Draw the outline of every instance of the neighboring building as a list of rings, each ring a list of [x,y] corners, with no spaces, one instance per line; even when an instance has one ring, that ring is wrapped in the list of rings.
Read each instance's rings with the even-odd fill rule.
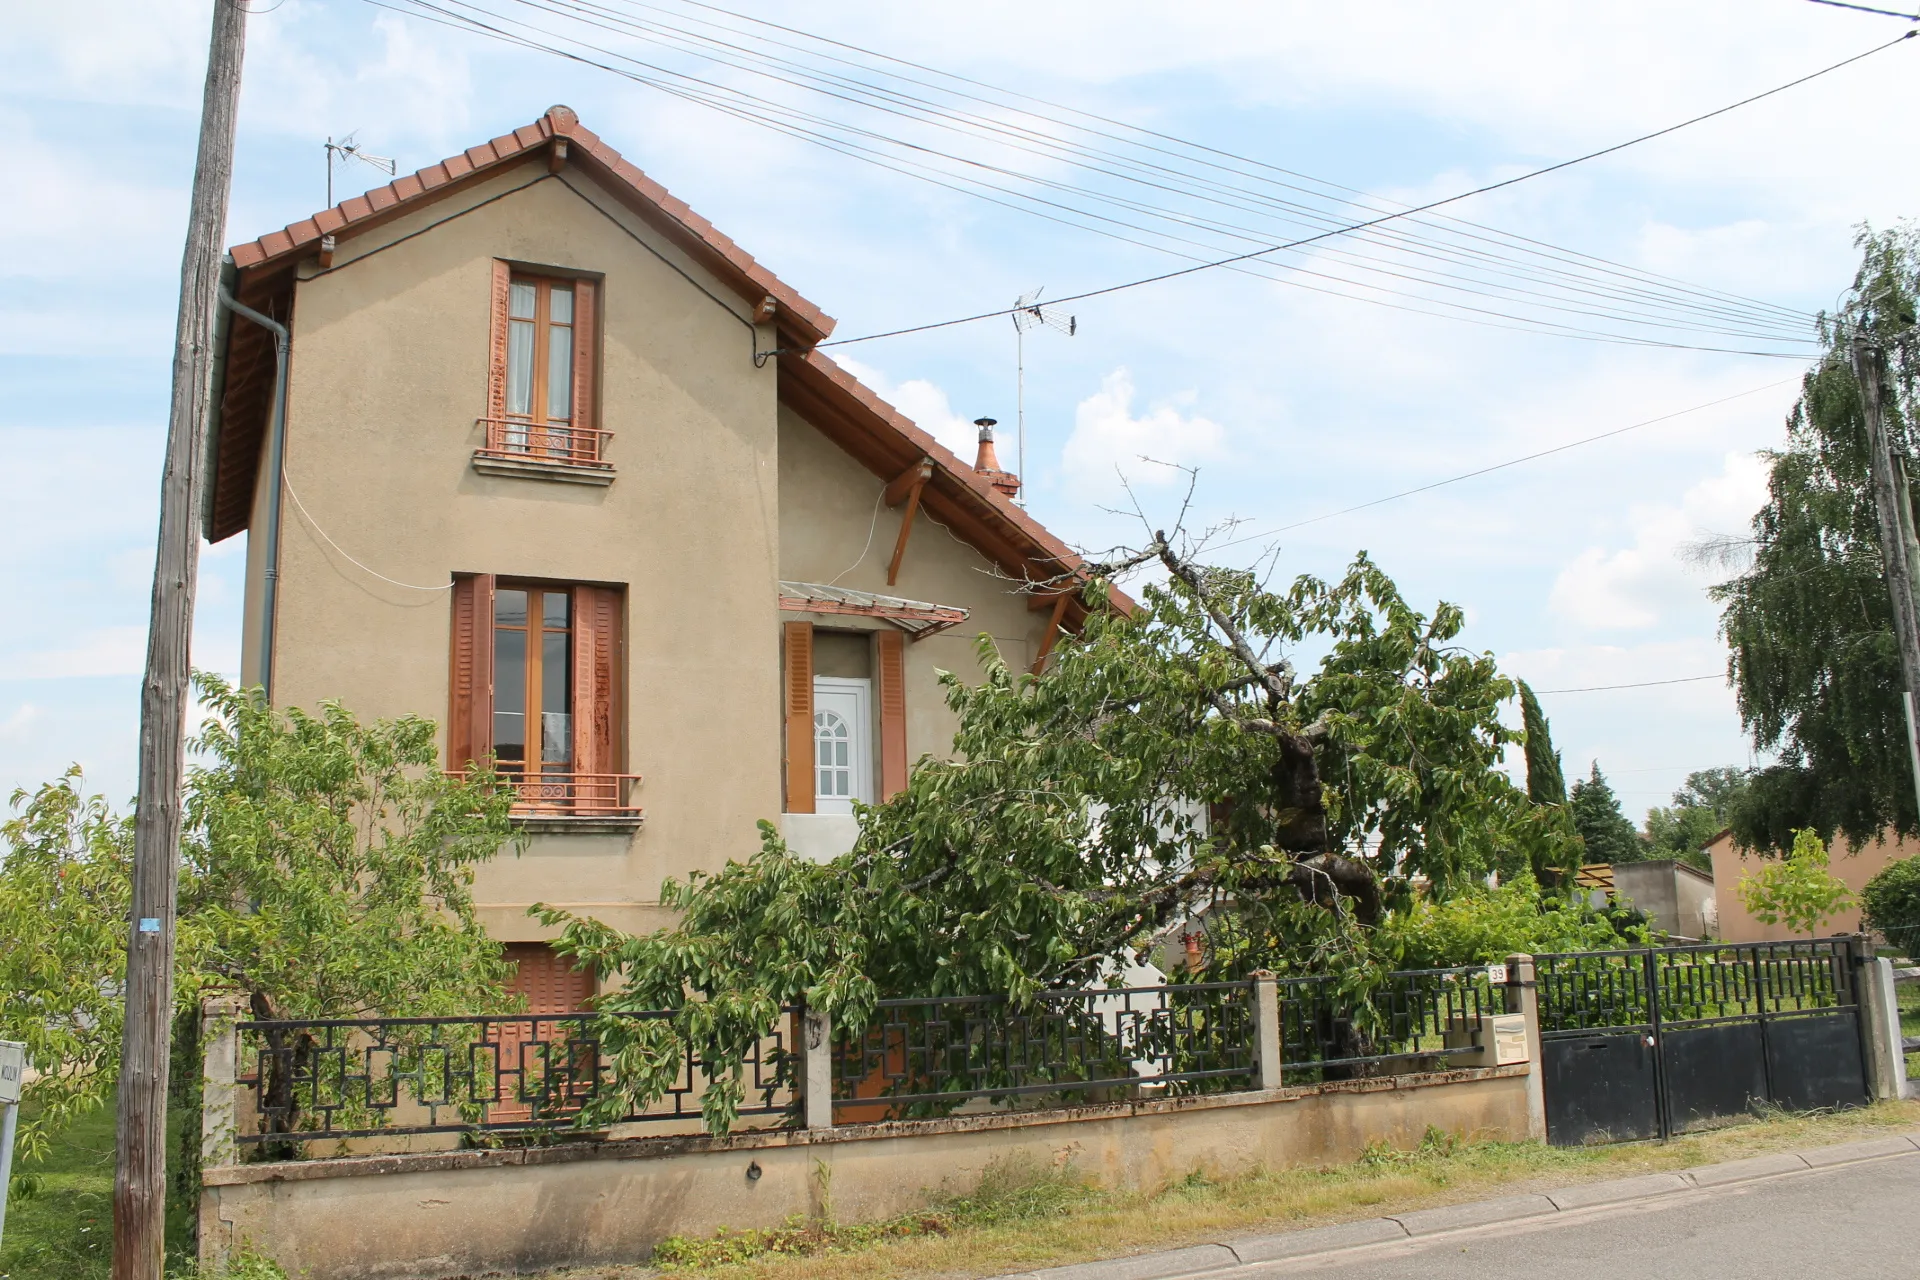
[[[337,700],[362,718],[419,713],[442,723],[448,768],[494,753],[519,781],[528,848],[482,867],[476,890],[483,922],[534,974],[544,934],[525,907],[541,901],[636,931],[664,924],[659,884],[749,857],[758,847],[756,819],[778,819],[795,848],[824,858],[851,845],[853,800],[879,801],[904,786],[910,760],[950,750],[954,726],[936,672],[976,672],[975,637],[987,632],[1012,667],[1037,666],[1059,633],[1084,621],[1078,597],[1022,585],[1057,582],[1080,561],[1013,501],[1019,481],[999,469],[988,438],[970,468],[815,349],[833,321],[583,127],[568,108],[554,107],[535,123],[230,252],[232,293],[292,329],[282,453],[274,449],[275,357],[271,334],[240,315],[224,315],[207,534],[215,542],[249,529],[243,675],[283,707]],[[577,1003],[565,975],[546,974],[537,985]]]
[[[1723,831],[1706,846],[1712,862],[1721,938],[1731,942],[1787,940],[1798,936],[1785,924],[1767,925],[1754,918],[1739,899],[1738,886],[1745,876],[1759,871],[1766,859],[1735,847],[1730,831]],[[1889,832],[1884,839],[1849,845],[1834,840],[1829,870],[1856,893],[1877,873],[1891,863],[1920,853],[1920,844]],[[1833,916],[1817,930],[1820,936],[1858,932],[1862,926],[1858,906]]]
[[[1645,914],[1654,930],[1680,939],[1701,940],[1716,936],[1715,882],[1711,875],[1686,862],[1673,859],[1660,859],[1612,865],[1613,900],[1618,904],[1631,905]]]

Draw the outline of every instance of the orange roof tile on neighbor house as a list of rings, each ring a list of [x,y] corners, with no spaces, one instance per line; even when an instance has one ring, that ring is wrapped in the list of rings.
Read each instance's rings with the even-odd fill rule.
[[[322,250],[323,237],[344,240],[525,161],[545,147],[553,173],[572,165],[587,173],[756,308],[771,298],[779,340],[780,396],[875,474],[889,481],[926,457],[935,467],[921,504],[1015,578],[1043,582],[1081,569],[1082,559],[992,483],[814,347],[831,333],[835,321],[581,124],[572,109],[555,105],[535,122],[229,251],[241,278],[235,293],[264,311],[285,315],[293,264]],[[208,533],[216,541],[247,527],[266,415],[271,354],[253,325],[231,329],[230,374],[222,401]],[[1134,603],[1116,590],[1112,602],[1126,612]],[[1075,601],[1069,618],[1076,623],[1084,612]]]

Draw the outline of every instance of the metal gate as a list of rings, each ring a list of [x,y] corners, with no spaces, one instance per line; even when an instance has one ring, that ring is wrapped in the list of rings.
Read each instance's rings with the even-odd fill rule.
[[[1668,1136],[1772,1104],[1788,1110],[1852,1107],[1868,1101],[1853,940],[1705,945],[1606,952],[1551,954],[1535,957],[1548,1140],[1558,1146]]]

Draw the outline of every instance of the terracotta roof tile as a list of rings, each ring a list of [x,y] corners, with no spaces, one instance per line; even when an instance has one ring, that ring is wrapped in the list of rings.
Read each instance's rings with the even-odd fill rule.
[[[409,174],[399,178],[392,184],[392,188],[402,200],[410,199],[420,194],[426,188],[419,174]]]

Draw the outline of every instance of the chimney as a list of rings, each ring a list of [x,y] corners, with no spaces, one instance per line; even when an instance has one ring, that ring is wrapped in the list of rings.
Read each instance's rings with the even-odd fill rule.
[[[1001,469],[995,449],[993,429],[998,420],[990,418],[975,419],[975,425],[979,428],[977,457],[974,466],[975,472],[987,479],[994,488],[1012,499],[1019,493],[1020,481],[1017,476]]]

